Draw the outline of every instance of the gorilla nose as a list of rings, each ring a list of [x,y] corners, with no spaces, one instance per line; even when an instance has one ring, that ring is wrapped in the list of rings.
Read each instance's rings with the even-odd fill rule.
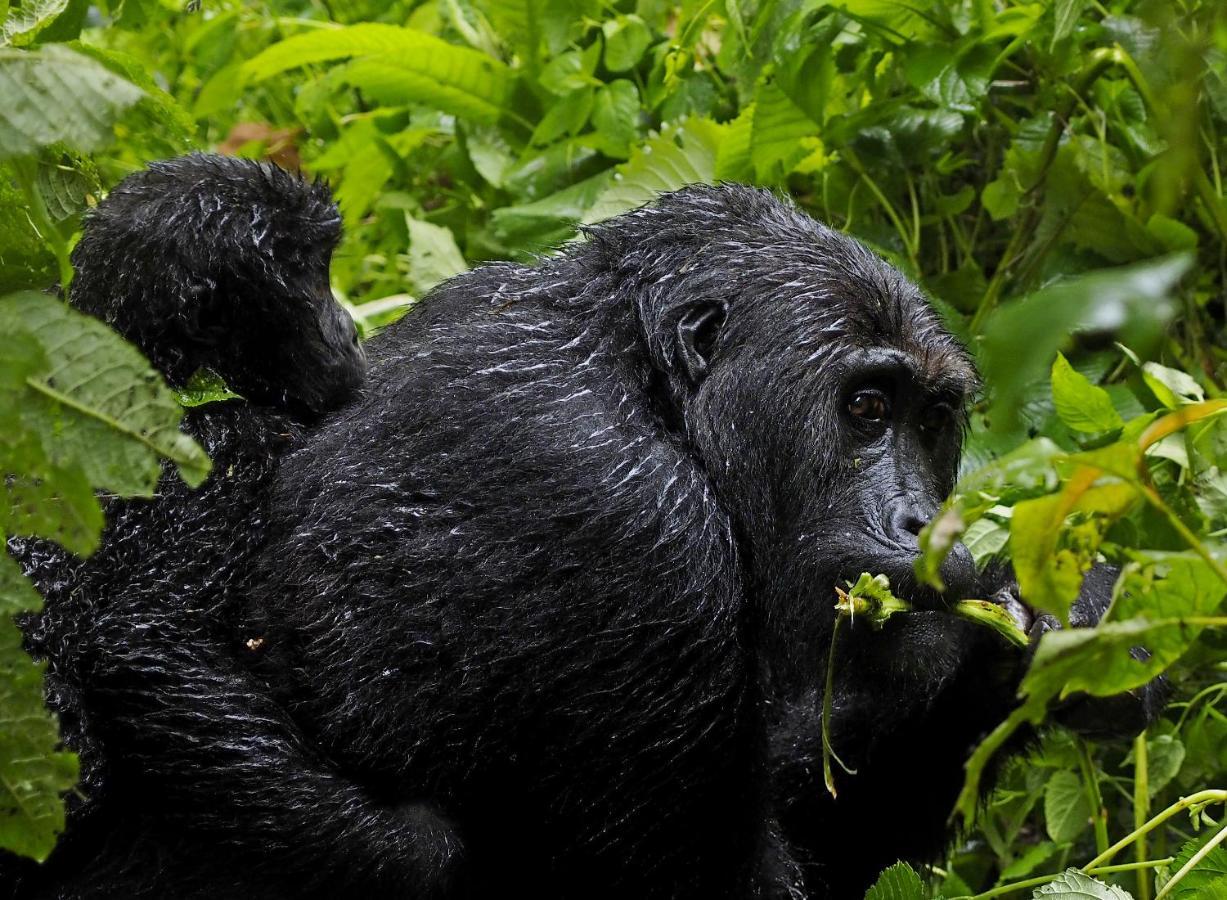
[[[892,504],[888,510],[887,523],[888,537],[901,546],[910,549],[917,546],[919,533],[932,517],[931,511],[922,510],[917,504],[908,499],[902,499]]]

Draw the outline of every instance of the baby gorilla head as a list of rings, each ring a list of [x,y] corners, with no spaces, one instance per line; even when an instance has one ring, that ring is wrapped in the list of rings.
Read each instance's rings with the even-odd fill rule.
[[[78,308],[104,319],[139,347],[174,386],[182,386],[200,368],[211,370],[251,403],[282,408],[310,419],[341,404],[359,388],[367,368],[351,316],[333,300],[329,280],[329,261],[340,237],[341,219],[327,189],[264,162],[195,154],[154,164],[126,178],[90,214],[72,260],[78,272],[69,297]]]

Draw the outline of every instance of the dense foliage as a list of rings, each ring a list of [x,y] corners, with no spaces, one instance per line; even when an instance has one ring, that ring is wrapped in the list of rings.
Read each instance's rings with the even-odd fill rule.
[[[933,578],[941,551],[960,535],[979,559],[1008,555],[1030,605],[1063,617],[1082,571],[1099,556],[1125,566],[1115,603],[1101,628],[1045,636],[1016,714],[973,757],[961,812],[966,834],[933,872],[889,869],[872,898],[1027,895],[1102,897],[1227,897],[1227,609],[1226,285],[1227,9],[1215,2],[939,0],[396,0],[237,2],[0,0],[0,296],[0,535],[38,534],[88,554],[102,526],[94,489],[131,496],[152,492],[162,455],[194,482],[208,471],[201,452],[176,432],[177,404],[140,358],[105,329],[34,291],[72,279],[68,255],[82,212],[114,181],[149,160],[201,146],[274,159],[330,180],[347,223],[333,284],[366,331],[386,323],[439,281],[485,259],[526,257],[575,236],[577,223],[595,221],[690,181],[740,180],[788,191],[806,211],[865,240],[921,284],[979,358],[989,387],[973,418],[966,479],[929,531],[921,572]],[[10,614],[38,603],[11,560],[0,554],[0,845],[42,858],[63,821],[57,797],[76,777],[72,755],[55,750],[54,722],[41,710],[39,669],[22,654]],[[1167,669],[1178,692],[1165,717],[1130,747],[1099,746],[1050,728],[1031,757],[1010,765],[988,804],[976,811],[974,787],[989,752],[1071,690],[1113,694]],[[1154,651],[1144,664],[1127,654],[1138,643]]]

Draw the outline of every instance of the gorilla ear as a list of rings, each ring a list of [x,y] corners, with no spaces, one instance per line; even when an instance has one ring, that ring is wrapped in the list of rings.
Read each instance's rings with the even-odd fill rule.
[[[720,329],[725,319],[725,307],[719,304],[704,304],[689,308],[679,320],[676,327],[677,349],[678,356],[691,382],[697,384],[705,377],[711,352]]]

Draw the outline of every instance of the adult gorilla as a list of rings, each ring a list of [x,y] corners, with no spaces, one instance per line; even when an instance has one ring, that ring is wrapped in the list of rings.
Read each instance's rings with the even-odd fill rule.
[[[950,598],[988,595],[962,548],[944,566],[949,599],[916,587],[911,572],[919,530],[952,486],[974,368],[916,289],[871,252],[760,190],[729,186],[688,188],[589,231],[586,240],[535,266],[492,264],[446,283],[368,347],[373,362],[364,395],[305,431],[258,407],[201,408],[192,423],[223,461],[202,495],[171,486],[157,504],[127,504],[98,560],[73,568],[24,548],[31,569],[50,593],[48,613],[30,626],[32,647],[51,660],[53,695],[90,767],[87,797],[61,847],[45,868],[10,880],[19,896],[312,896],[851,897],[896,857],[921,858],[938,851],[969,747],[1010,709],[1023,655],[943,611]],[[820,686],[833,618],[834,586],[865,571],[883,573],[918,607],[873,635],[853,630],[838,660],[832,741],[859,774],[842,778],[837,802],[820,785]],[[224,171],[229,191],[257,182],[250,198],[210,204],[193,194],[194,224],[235,202],[262,223],[288,221],[262,212],[271,176],[252,165],[193,159],[162,169],[161,195],[175,196],[174,172]],[[245,268],[234,284],[287,283],[280,269],[206,253],[219,267]],[[269,434],[298,434],[278,469]],[[1128,706],[1141,720],[1154,697],[1143,691]],[[143,216],[136,231],[158,227],[158,215]]]

